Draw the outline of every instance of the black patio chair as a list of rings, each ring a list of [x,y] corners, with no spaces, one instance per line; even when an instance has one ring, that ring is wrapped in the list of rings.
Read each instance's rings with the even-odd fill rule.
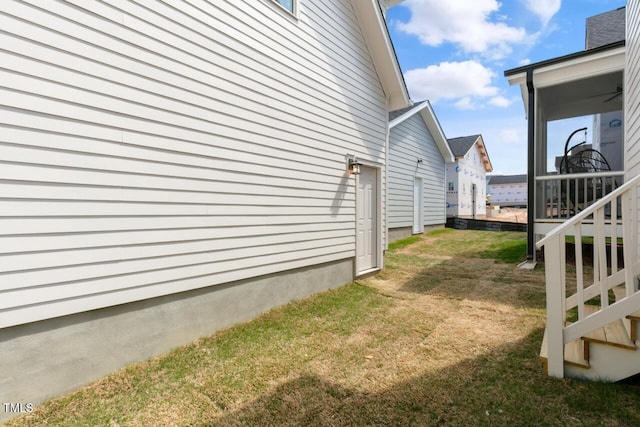
[[[615,186],[615,181],[610,177],[594,177],[592,178],[583,178],[576,180],[561,180],[560,208],[569,215],[573,215],[583,209],[594,201],[609,193]],[[559,174],[566,174],[589,173],[611,171],[611,167],[605,157],[600,151],[590,148],[580,147],[586,144],[586,140],[569,147],[570,140],[577,132],[584,131],[586,136],[586,128],[582,128],[573,132],[565,142],[564,153],[559,166]]]

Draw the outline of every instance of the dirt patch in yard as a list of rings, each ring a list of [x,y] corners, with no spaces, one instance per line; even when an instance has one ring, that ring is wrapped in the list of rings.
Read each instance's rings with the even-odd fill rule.
[[[526,224],[528,216],[527,215],[527,208],[518,208],[502,207],[498,210],[491,211],[491,215],[489,215],[490,207],[487,207],[487,215],[485,219],[491,221],[498,221],[519,223]]]

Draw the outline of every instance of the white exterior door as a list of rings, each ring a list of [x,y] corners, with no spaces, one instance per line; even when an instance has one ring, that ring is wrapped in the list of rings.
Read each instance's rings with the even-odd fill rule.
[[[357,236],[356,247],[357,253],[357,268],[358,272],[363,272],[378,267],[378,261],[377,202],[378,195],[377,182],[377,169],[363,166],[358,177],[357,206]]]
[[[415,177],[414,180],[413,203],[414,201],[413,212],[413,233],[415,234],[424,232],[423,219],[423,183],[422,178]]]

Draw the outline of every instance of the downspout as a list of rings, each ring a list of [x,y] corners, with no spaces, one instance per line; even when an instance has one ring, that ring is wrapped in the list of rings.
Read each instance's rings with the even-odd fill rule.
[[[535,215],[535,124],[536,115],[535,112],[535,90],[533,82],[533,69],[529,68],[526,73],[526,81],[528,92],[528,151],[527,156],[528,162],[527,177],[528,175],[527,184],[528,201],[527,206],[527,246],[526,263],[535,263],[534,219]]]

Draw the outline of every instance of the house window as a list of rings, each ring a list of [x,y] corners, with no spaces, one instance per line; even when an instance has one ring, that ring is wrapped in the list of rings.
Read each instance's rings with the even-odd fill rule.
[[[453,191],[455,190],[454,183],[455,182],[448,182],[448,191]]]
[[[296,6],[297,0],[273,0],[289,12],[293,14],[295,14],[296,10]]]

